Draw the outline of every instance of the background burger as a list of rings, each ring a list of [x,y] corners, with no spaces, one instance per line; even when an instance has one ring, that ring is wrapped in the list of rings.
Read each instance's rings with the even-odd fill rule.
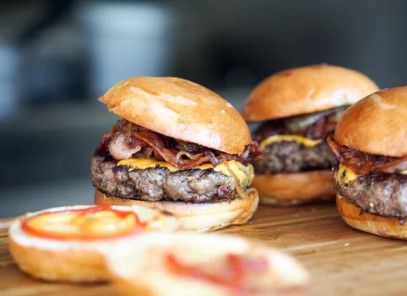
[[[95,198],[96,204],[131,205],[135,204],[165,210],[180,218],[185,230],[196,231],[213,230],[233,224],[244,224],[252,215],[258,204],[258,196],[256,191],[250,188],[253,177],[253,167],[248,163],[259,153],[258,148],[252,141],[248,127],[239,113],[225,100],[213,92],[195,83],[178,78],[136,77],[121,82],[112,87],[100,100],[108,106],[109,110],[122,118],[102,140],[93,157],[91,169],[96,193]]]
[[[259,191],[262,203],[285,205],[303,203],[318,199],[335,197],[335,193],[332,183],[331,168],[335,157],[327,145],[325,138],[333,134],[338,119],[347,107],[363,97],[378,90],[376,84],[366,76],[356,71],[336,66],[322,64],[291,69],[274,74],[259,84],[252,92],[247,100],[243,110],[243,117],[247,120],[253,122],[259,122],[260,126],[254,131],[253,138],[259,142],[262,150],[262,158],[254,164],[256,175],[252,185]]]
[[[407,227],[403,222],[407,215],[407,87],[398,87],[377,92],[363,99],[348,109],[338,123],[334,140],[329,139],[329,144],[336,156],[339,163],[334,170],[335,186],[338,191],[337,200],[337,207],[340,214],[346,223],[355,228],[382,236],[407,239]]]

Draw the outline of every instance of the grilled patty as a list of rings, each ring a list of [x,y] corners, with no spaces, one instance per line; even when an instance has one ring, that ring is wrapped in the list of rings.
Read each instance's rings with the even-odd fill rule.
[[[335,186],[339,193],[349,202],[357,206],[368,213],[376,214],[381,216],[403,218],[407,217],[407,176],[401,174],[373,173],[365,175],[359,175],[355,180],[345,183],[343,178],[337,179],[338,167],[334,167]]]
[[[238,197],[234,178],[212,169],[200,170],[202,169],[194,169],[182,170],[175,172],[171,172],[166,168],[159,167],[144,169],[135,169],[128,166],[118,166],[116,160],[109,156],[95,155],[92,159],[91,168],[93,185],[100,191],[108,195],[118,197],[148,201],[170,200],[175,201],[182,201],[200,203],[221,200],[231,200]]]
[[[308,147],[294,141],[282,141],[280,142],[272,143],[263,149],[263,159],[253,164],[254,165],[256,173],[268,174],[291,173],[306,171],[331,169],[335,159],[334,155],[325,141],[318,145],[312,147]]]

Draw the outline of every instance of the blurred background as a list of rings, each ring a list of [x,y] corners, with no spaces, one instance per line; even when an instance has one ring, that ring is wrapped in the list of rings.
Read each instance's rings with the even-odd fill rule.
[[[43,0],[31,1],[1,0],[0,6],[0,218],[58,205],[93,203],[93,193],[90,175],[90,158],[100,139],[117,119],[97,100],[110,86],[127,77],[139,75],[178,76],[192,80],[218,92],[240,110],[244,100],[255,85],[267,76],[285,68],[324,62],[352,68],[366,73],[383,88],[405,85],[407,76],[407,1],[399,0],[384,1],[374,0],[343,1],[339,0],[251,0],[219,0],[115,1]]]

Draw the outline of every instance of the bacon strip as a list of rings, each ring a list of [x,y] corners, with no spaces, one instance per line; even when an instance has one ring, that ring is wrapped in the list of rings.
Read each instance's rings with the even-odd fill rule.
[[[234,155],[203,147],[199,153],[193,154],[175,148],[177,141],[176,139],[169,138],[147,129],[123,120],[117,123],[113,128],[110,134],[103,137],[102,142],[96,152],[99,153],[104,152],[110,140],[119,134],[124,134],[130,148],[134,146],[139,146],[143,147],[142,153],[143,157],[152,157],[153,155],[146,152],[148,148],[152,150],[155,158],[159,160],[163,160],[171,164],[180,169],[189,169],[205,163],[210,163],[215,166],[225,161],[236,160],[245,164],[255,159],[261,152],[257,143],[254,140],[241,155]],[[188,158],[179,157],[186,154]]]
[[[326,111],[318,112],[311,114],[295,116],[281,119],[270,120],[265,122],[256,129],[253,134],[254,139],[259,142],[268,137],[279,134],[284,135],[289,135],[293,134],[312,139],[323,139],[333,134],[337,123],[338,115],[342,113],[347,106],[343,106]],[[294,128],[295,126],[294,122],[299,119],[308,117],[311,116],[320,116],[319,118],[310,124],[302,127],[303,128]]]
[[[333,152],[336,156],[339,162],[348,167],[354,171],[358,174],[367,174],[375,172],[390,173],[400,172],[406,170],[407,170],[407,156],[399,158],[397,157],[391,157],[376,155],[369,154],[346,146],[340,145],[330,138],[327,139],[328,144]]]
[[[210,162],[210,157],[204,155],[198,159],[194,160],[190,159],[185,160],[181,158],[177,159],[178,152],[173,148],[167,148],[164,142],[158,134],[150,131],[146,132],[134,132],[133,135],[139,139],[142,140],[154,149],[154,154],[157,159],[162,159],[170,163],[180,169],[188,169],[206,162]]]
[[[107,134],[103,135],[98,147],[97,146],[96,153],[102,153],[108,150],[108,145],[111,139],[111,138],[110,134]]]

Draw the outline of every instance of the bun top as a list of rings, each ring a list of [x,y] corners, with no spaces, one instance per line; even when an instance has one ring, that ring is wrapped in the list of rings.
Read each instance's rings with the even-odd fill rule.
[[[198,144],[231,154],[238,154],[244,151],[246,145],[251,144],[251,136],[247,125],[244,120],[231,104],[217,94],[202,86],[187,80],[171,77],[134,77],[120,82],[107,91],[99,100],[107,105],[109,110],[119,116],[129,121],[164,135],[178,139]]]
[[[340,145],[344,145],[367,153],[387,156],[400,157],[407,155],[407,86],[382,90],[368,96],[358,102],[346,110],[336,126],[335,139]]]
[[[243,117],[249,121],[255,121],[268,120],[327,110],[336,107],[352,104],[365,96],[378,90],[377,85],[370,79],[366,76],[356,71],[341,67],[324,64],[320,64],[290,69],[279,72],[267,78],[256,87],[249,96],[243,110]]]

